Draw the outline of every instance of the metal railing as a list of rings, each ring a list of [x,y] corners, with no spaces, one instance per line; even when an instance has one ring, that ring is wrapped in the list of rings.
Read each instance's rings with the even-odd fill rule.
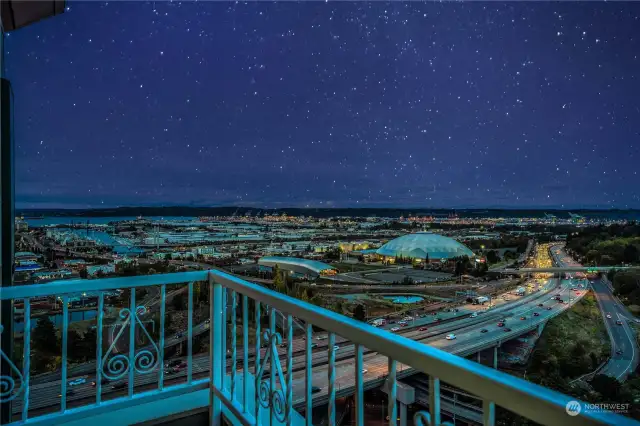
[[[385,378],[389,392],[389,425],[395,425],[398,411],[396,396],[398,374],[409,369],[429,375],[429,411],[419,411],[414,417],[414,424],[441,425],[441,381],[482,399],[483,424],[494,425],[497,405],[541,424],[583,425],[588,424],[637,424],[633,420],[608,412],[576,412],[574,401],[569,397],[407,338],[374,328],[366,324],[281,294],[220,271],[200,271],[181,273],[95,280],[69,280],[36,285],[1,288],[0,299],[24,303],[24,321],[22,366],[12,354],[1,353],[2,361],[10,364],[13,375],[1,378],[0,402],[13,402],[13,422],[31,424],[58,424],[99,415],[109,411],[209,388],[211,425],[222,424],[223,415],[237,425],[312,423],[313,398],[326,398],[329,424],[335,424],[336,395],[355,394],[355,425],[364,426],[364,391],[366,383]],[[39,395],[47,385],[30,386],[32,343],[31,300],[54,295],[62,298],[60,398],[54,404]],[[75,293],[97,292],[95,386],[74,396],[69,379],[69,300]],[[187,285],[186,365],[178,375],[165,370],[167,286]],[[209,332],[209,349],[194,357],[194,328],[203,326],[194,324],[194,284],[203,282],[208,293],[209,317],[205,322]],[[136,289],[160,285],[160,302],[149,308],[136,305]],[[156,338],[145,329],[140,318],[149,309],[159,309],[159,332]],[[128,300],[115,316],[108,314],[116,308],[104,296],[117,288],[128,294]],[[336,361],[336,353],[341,349],[335,345],[337,334],[354,345],[352,358]],[[368,365],[363,355],[372,351],[389,358],[384,365]],[[115,338],[105,340],[103,328],[107,322],[122,324]],[[293,317],[301,319],[306,324],[304,337],[293,339]],[[276,311],[286,314],[286,338],[276,330]],[[314,326],[327,334],[326,339],[314,341]],[[305,419],[293,409],[304,406]],[[106,381],[119,384],[118,388],[104,386]],[[183,382],[175,383],[179,375]]]

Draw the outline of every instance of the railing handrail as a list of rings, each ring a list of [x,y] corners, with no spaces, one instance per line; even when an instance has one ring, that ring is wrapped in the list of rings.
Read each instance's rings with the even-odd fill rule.
[[[371,327],[367,324],[265,288],[221,271],[202,271],[91,280],[64,280],[42,284],[7,287],[0,290],[0,299],[4,300],[77,293],[85,291],[101,291],[157,285],[176,284],[209,280],[278,310],[287,313],[380,353],[419,371],[476,395],[483,399],[542,424],[561,424],[565,425],[604,424],[630,425],[638,423],[633,420],[610,412],[583,411],[580,416],[570,416],[564,411],[573,398],[545,388],[407,338]]]
[[[383,355],[393,354],[392,358],[428,375],[436,376],[442,381],[492,401],[497,405],[539,423],[571,425],[599,424],[636,425],[634,420],[608,412],[585,412],[578,416],[569,416],[565,411],[568,403],[576,399],[560,393],[526,381],[418,342],[411,339],[372,327],[367,324],[265,288],[220,271],[210,271],[214,281],[224,286],[286,313],[302,319],[309,323],[335,333],[349,340],[360,344]]]
[[[36,297],[42,297],[60,294],[70,294],[95,291],[101,291],[169,284],[181,284],[190,282],[207,281],[209,270],[201,271],[184,272],[112,278],[92,279],[59,280],[41,284],[26,285],[6,287],[0,287],[0,300],[9,300]]]

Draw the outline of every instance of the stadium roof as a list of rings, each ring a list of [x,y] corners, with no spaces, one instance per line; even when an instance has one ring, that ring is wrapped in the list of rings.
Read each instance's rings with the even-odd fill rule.
[[[474,253],[467,247],[453,239],[437,234],[422,232],[405,235],[388,242],[377,250],[377,254],[392,257],[401,256],[407,258],[416,258],[423,259],[428,257],[430,259],[446,259],[463,256],[474,256]]]
[[[290,257],[266,256],[258,259],[258,264],[264,266],[273,267],[277,264],[282,269],[305,274],[313,273],[312,274],[320,275],[322,271],[331,270],[336,269],[331,266],[322,262],[306,259]]]

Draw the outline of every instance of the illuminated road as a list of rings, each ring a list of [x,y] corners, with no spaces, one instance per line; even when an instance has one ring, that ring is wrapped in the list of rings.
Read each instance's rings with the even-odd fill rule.
[[[600,308],[607,332],[611,341],[611,358],[598,372],[615,378],[621,381],[625,380],[630,373],[634,371],[640,359],[638,346],[633,329],[629,326],[628,317],[632,316],[620,302],[615,298],[607,284],[601,278],[590,282]],[[581,266],[565,253],[562,246],[557,246],[551,249],[555,260],[559,266],[566,266],[570,267]]]
[[[569,304],[561,304],[550,300],[550,293],[540,292],[529,295],[510,303],[504,303],[489,310],[474,318],[468,317],[448,323],[433,325],[426,331],[415,329],[402,330],[404,336],[411,338],[456,354],[466,354],[476,348],[513,338],[544,320],[568,308]],[[336,342],[339,348],[336,352],[336,389],[351,392],[354,381],[353,345],[337,336]],[[327,341],[325,335],[316,335],[314,341],[319,346],[314,350],[313,363],[314,385],[321,387],[322,391],[313,396],[320,404],[326,396],[327,368]],[[59,404],[60,380],[30,386],[30,407],[35,410],[51,407]],[[293,340],[294,400],[301,401],[304,397],[305,341],[300,338]],[[366,370],[365,380],[373,384],[387,375],[387,357],[374,352],[365,351],[364,361]],[[95,390],[91,385],[94,375],[87,374],[86,383],[67,389],[73,389],[73,394],[68,395],[68,400],[71,405],[79,403],[90,403],[95,397]],[[208,354],[193,357],[193,377],[202,377],[208,374],[209,363]],[[135,384],[137,392],[146,387],[155,387],[158,379],[156,373],[147,375],[136,375]],[[166,380],[173,382],[185,381],[186,368],[177,373],[166,375]],[[103,387],[103,394],[110,398],[123,395],[123,391],[113,391],[110,383]],[[507,333],[496,325],[499,318],[507,318],[507,326],[513,330]],[[564,283],[559,293],[568,300],[570,292],[568,283]],[[284,355],[286,348],[279,348],[280,362],[284,369],[286,361]],[[445,340],[444,335],[454,331],[458,339],[450,341]],[[238,367],[242,368],[242,350],[237,350]],[[15,411],[21,410],[21,401],[16,400],[13,405]],[[537,307],[541,302],[552,310]],[[399,365],[398,370],[403,371],[407,370],[406,366]],[[531,317],[534,311],[539,313],[539,317]],[[252,372],[254,367],[251,361],[249,365]],[[520,316],[526,316],[526,320],[519,320]],[[484,328],[488,329],[486,333],[479,332]],[[262,348],[262,360],[266,350]],[[69,375],[70,380],[77,377]]]

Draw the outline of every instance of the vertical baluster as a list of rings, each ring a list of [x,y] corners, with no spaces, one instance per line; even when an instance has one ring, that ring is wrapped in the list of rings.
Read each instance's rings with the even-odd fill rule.
[[[136,289],[135,287],[130,290],[130,303],[129,326],[129,355],[128,378],[128,393],[129,397],[133,397],[135,373],[135,332],[136,320],[135,322],[136,314]]]
[[[248,318],[249,318],[248,311],[248,298],[246,295],[242,295],[243,331],[243,414],[248,412],[248,374],[249,366],[248,353],[249,349],[248,336],[249,329]]]
[[[227,307],[228,301],[227,294],[227,290],[223,285],[222,290],[222,324],[223,322],[222,331],[222,341],[221,343],[222,347],[223,361],[219,367],[221,370],[221,389],[222,391],[226,390],[226,382],[227,360]]]
[[[188,286],[188,321],[187,354],[187,383],[190,384],[192,383],[193,360],[193,289],[194,283],[189,281]]]
[[[293,327],[292,316],[288,313],[287,318],[287,380],[285,398],[286,421],[286,425],[290,426],[292,422],[292,388],[293,366]]]
[[[209,352],[210,360],[210,398],[209,402],[210,408],[209,426],[220,426],[222,423],[222,415],[221,402],[220,398],[216,396],[214,389],[221,390],[221,371],[220,364],[224,362],[224,354],[222,351],[222,331],[223,327],[222,314],[222,307],[223,303],[222,296],[222,286],[214,282],[213,275],[210,271],[209,273],[210,303],[210,348]]]
[[[231,329],[231,373],[231,388],[230,392],[232,401],[236,400],[235,399],[236,376],[237,362],[237,333],[236,329],[237,323],[236,315],[237,317],[236,304],[237,304],[236,297],[236,292],[232,290],[231,293],[231,304],[232,302],[231,311],[232,322]]]
[[[254,369],[254,374],[255,382],[254,386],[255,412],[256,425],[260,425],[260,411],[259,394],[260,384],[258,378],[261,361],[261,305],[259,301],[255,299],[255,318],[256,340],[255,346]]]
[[[63,311],[62,336],[62,350],[61,381],[62,379],[61,388],[61,411],[66,411],[67,383],[67,358],[68,330],[68,295],[62,295]]]
[[[492,401],[484,399],[483,402],[483,426],[494,426],[495,422],[495,405]]]
[[[388,378],[387,382],[388,390],[388,402],[389,424],[391,426],[395,426],[397,423],[397,389],[396,370],[397,362],[389,357],[388,362]]]
[[[306,422],[306,426],[312,426],[312,388],[313,384],[312,375],[312,325],[307,322],[306,329],[306,337],[305,341],[306,345],[305,368],[305,396],[306,408],[305,412]]]
[[[104,293],[100,292],[98,296],[97,329],[96,354],[96,403],[101,403],[102,383],[102,362],[103,352],[102,348],[103,336],[104,307]]]
[[[356,426],[364,426],[363,393],[363,347],[357,343],[355,346],[355,356],[356,364],[355,369],[356,381],[355,396],[356,410],[355,414],[356,420]]]
[[[272,338],[268,350],[270,350],[270,382],[269,389],[270,397],[276,389],[277,367],[277,362],[278,353],[276,349],[276,340]],[[276,309],[272,307],[268,307],[270,336],[274,336],[276,332]],[[269,407],[269,412],[270,426],[274,426],[274,412],[273,414],[274,404],[270,402]]]
[[[328,405],[328,409],[329,425],[335,425],[336,420],[335,399],[336,395],[335,386],[335,333],[329,333],[328,340],[328,396],[329,400]]]
[[[22,420],[27,422],[28,416],[30,393],[29,383],[30,379],[30,350],[31,328],[31,314],[30,299],[26,298],[24,300],[24,332],[23,355],[23,380],[24,394],[22,412]]]
[[[166,286],[164,283],[161,287],[160,301],[161,305],[160,307],[159,344],[158,364],[159,366],[159,381],[158,385],[160,390],[164,390],[164,356],[165,336],[166,294]]]
[[[429,377],[429,405],[432,425],[440,425],[440,379],[431,375]]]

